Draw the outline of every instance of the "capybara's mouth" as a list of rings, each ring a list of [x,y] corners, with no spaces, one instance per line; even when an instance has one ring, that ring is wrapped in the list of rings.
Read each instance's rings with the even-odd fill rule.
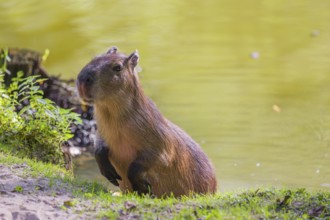
[[[85,98],[81,98],[81,103],[85,105],[93,105],[93,100],[91,99]]]
[[[93,100],[92,97],[89,96],[87,90],[86,92],[85,84],[78,81],[77,83],[78,93],[80,97],[82,104],[89,105],[93,104]]]

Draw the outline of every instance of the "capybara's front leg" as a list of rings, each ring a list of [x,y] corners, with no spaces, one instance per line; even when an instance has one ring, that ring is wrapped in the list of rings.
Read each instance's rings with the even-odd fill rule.
[[[137,192],[139,195],[146,194],[152,194],[152,188],[146,177],[146,174],[148,167],[145,160],[142,159],[145,158],[141,155],[131,163],[128,169],[128,178],[131,184],[133,191]]]
[[[119,184],[117,180],[121,180],[122,178],[120,177],[111,163],[109,159],[109,150],[107,146],[103,140],[99,138],[96,142],[95,157],[97,163],[100,171],[102,175],[106,177],[113,185],[118,186],[119,186]]]

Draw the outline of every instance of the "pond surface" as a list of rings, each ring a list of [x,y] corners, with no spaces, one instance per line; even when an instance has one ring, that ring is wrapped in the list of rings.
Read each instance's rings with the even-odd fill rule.
[[[221,0],[199,1],[177,1],[143,0],[134,3],[130,1],[92,1],[64,0],[60,1],[14,0],[8,1],[0,0],[0,46],[29,48],[41,51],[50,49],[50,56],[44,65],[51,74],[60,74],[66,78],[75,77],[81,68],[95,55],[103,52],[112,45],[118,46],[120,50],[129,53],[138,48],[140,55],[140,64],[143,70],[140,76],[147,94],[154,100],[165,116],[186,130],[193,138],[199,142],[216,167],[220,190],[225,191],[250,187],[269,186],[291,186],[330,190],[330,0],[299,0],[237,1]],[[100,176],[92,157],[81,157],[77,162],[76,172],[78,176],[91,179],[105,179]]]

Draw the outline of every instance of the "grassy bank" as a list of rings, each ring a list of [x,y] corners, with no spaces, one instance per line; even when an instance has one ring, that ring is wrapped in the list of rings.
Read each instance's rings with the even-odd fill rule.
[[[57,188],[66,187],[73,194],[73,199],[63,204],[63,210],[68,209],[75,210],[79,203],[86,203],[95,204],[94,213],[96,217],[114,219],[118,218],[127,219],[218,219],[308,219],[313,218],[322,219],[326,219],[330,218],[330,192],[309,192],[304,189],[255,189],[242,192],[224,193],[226,194],[219,193],[213,196],[203,196],[187,197],[180,199],[171,198],[163,199],[156,199],[148,197],[140,197],[134,194],[120,195],[120,193],[107,191],[105,187],[94,182],[85,182],[74,178],[72,174],[55,165],[47,164],[27,159],[22,159],[0,151],[0,165],[5,166],[11,166],[22,164],[27,165],[23,173],[24,177],[40,178],[40,177],[49,179],[49,188]],[[84,210],[79,209],[79,212],[84,213]],[[17,186],[19,190],[21,186]]]

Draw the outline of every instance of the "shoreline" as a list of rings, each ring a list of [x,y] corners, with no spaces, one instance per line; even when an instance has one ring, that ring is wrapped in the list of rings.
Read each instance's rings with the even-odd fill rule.
[[[21,219],[35,220],[52,219],[225,219],[267,219],[271,218],[286,219],[314,219],[330,219],[330,192],[311,192],[305,189],[287,189],[265,188],[251,189],[238,192],[222,193],[218,192],[214,195],[195,195],[190,197],[174,198],[153,198],[149,196],[138,196],[134,194],[124,194],[110,191],[104,186],[95,182],[85,181],[74,178],[71,173],[58,166],[13,156],[0,151],[0,220]]]

